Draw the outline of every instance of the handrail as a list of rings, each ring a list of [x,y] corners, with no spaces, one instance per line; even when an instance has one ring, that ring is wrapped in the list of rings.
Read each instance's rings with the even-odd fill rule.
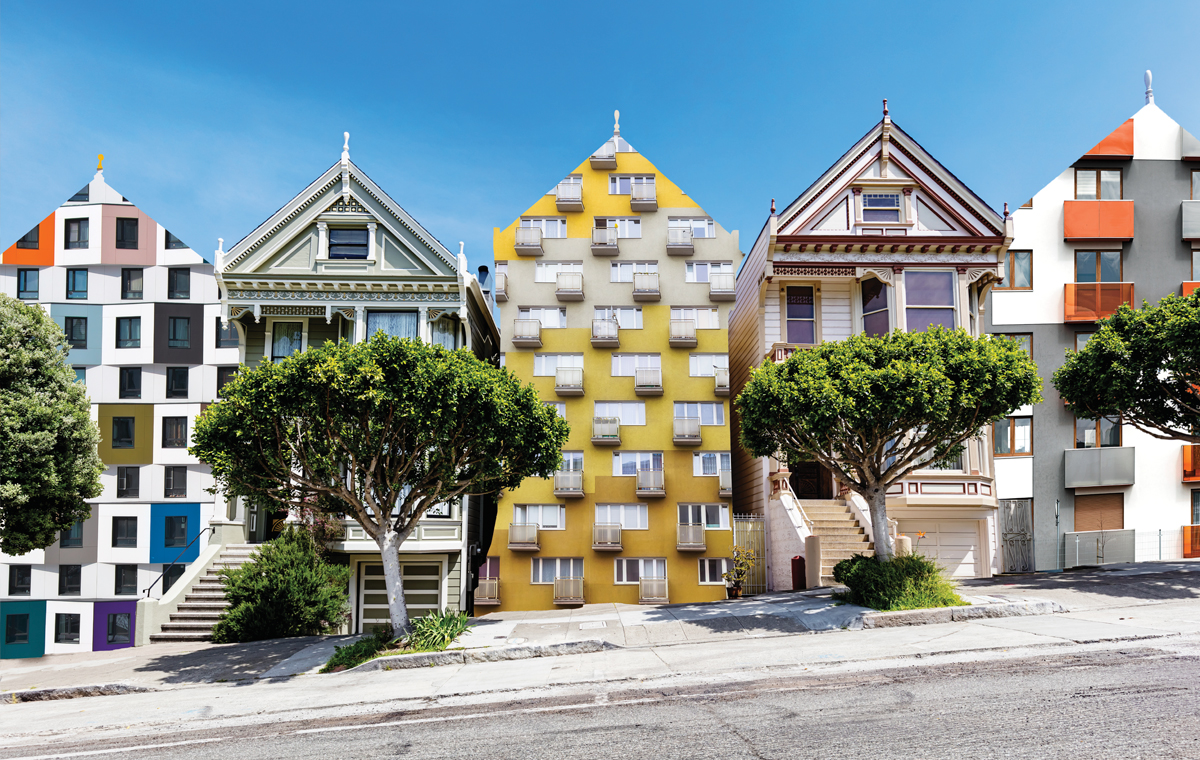
[[[184,548],[176,558],[168,565],[164,569],[160,574],[143,592],[148,599],[150,590],[164,577],[167,571],[178,563],[177,561],[206,531],[214,531],[213,526],[208,526],[200,531]]]

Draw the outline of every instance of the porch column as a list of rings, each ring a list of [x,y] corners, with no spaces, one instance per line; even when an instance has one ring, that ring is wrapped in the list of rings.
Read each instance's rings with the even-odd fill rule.
[[[326,222],[317,222],[318,234],[318,245],[317,260],[323,260],[328,259],[328,227]]]
[[[428,321],[428,306],[419,306],[418,309],[419,336],[422,341],[426,343],[431,343],[431,333]]]
[[[906,312],[906,291],[904,279],[904,268],[901,266],[893,266],[893,276],[895,303],[896,314],[894,324],[896,329],[907,331]]]
[[[376,235],[377,225],[374,221],[367,224],[368,234],[368,241],[367,256],[368,260],[376,260]]]
[[[365,306],[355,306],[354,337],[354,343],[358,344],[364,342],[367,336],[366,315]]]

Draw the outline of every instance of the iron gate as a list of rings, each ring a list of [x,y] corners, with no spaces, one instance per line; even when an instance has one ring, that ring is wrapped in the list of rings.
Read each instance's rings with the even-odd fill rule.
[[[1033,554],[1032,499],[1018,499],[999,501],[1004,572],[1009,573],[1033,572],[1034,568]]]
[[[754,515],[735,515],[734,522],[734,544],[740,547],[751,549],[755,552],[757,560],[742,588],[742,596],[749,596],[766,592],[766,563],[765,522],[763,517]]]

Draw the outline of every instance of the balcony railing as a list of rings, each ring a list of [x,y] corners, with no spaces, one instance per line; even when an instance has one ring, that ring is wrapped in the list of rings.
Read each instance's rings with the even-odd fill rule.
[[[555,604],[584,604],[584,577],[556,577],[554,581],[554,596],[553,600]]]
[[[683,320],[670,320],[669,327],[669,344],[674,347],[695,347],[697,344],[697,326],[695,320],[685,319]]]
[[[619,322],[614,319],[594,319],[592,323],[591,342],[592,346],[598,348],[614,348],[619,347]]]
[[[508,546],[509,550],[530,551],[539,551],[538,536],[539,526],[535,523],[514,523],[509,525]]]
[[[616,417],[593,417],[592,444],[599,445],[613,446],[620,445],[620,420]]]
[[[584,374],[582,368],[574,367],[558,367],[555,374],[555,390],[558,395],[569,396],[583,395]]]
[[[673,442],[677,445],[699,445],[701,442],[701,431],[700,420],[697,418],[678,418],[674,418],[673,433]]]
[[[734,300],[735,294],[735,275],[732,273],[714,273],[709,275],[709,296],[711,301],[725,301]]]
[[[719,497],[725,498],[732,497],[733,491],[732,480],[732,469],[724,468],[719,471]]]
[[[659,275],[656,273],[633,273],[633,299],[636,301],[656,301],[660,300],[661,295],[659,287]]]
[[[656,497],[665,496],[665,483],[663,469],[657,468],[638,469],[636,473],[636,492],[638,496]]]
[[[584,299],[584,291],[583,274],[579,272],[559,272],[556,276],[556,296],[559,301],[579,301]]]
[[[667,247],[666,245],[668,255],[681,255],[686,256],[694,254],[693,230],[689,227],[687,228],[668,228]]]
[[[562,182],[557,185],[556,190],[556,206],[559,211],[582,211],[584,208],[582,200],[582,185],[579,183],[572,183]]]
[[[594,227],[592,231],[592,236],[591,249],[593,254],[599,256],[616,256],[619,252],[617,229],[613,228],[600,228]]]
[[[1132,240],[1134,236],[1134,200],[1066,200],[1064,204],[1064,240]]]
[[[1065,450],[1064,484],[1065,488],[1130,485],[1135,484],[1135,447],[1099,447],[1095,448],[1069,449]]]
[[[620,551],[622,547],[621,525],[617,523],[595,523],[593,529],[593,549],[600,551]]]
[[[541,228],[535,227],[519,227],[516,229],[515,242],[515,250],[519,255],[534,256],[540,256],[544,254],[542,243],[542,232]]]
[[[1200,525],[1183,525],[1182,530],[1183,558],[1200,558]]]
[[[657,368],[635,368],[634,383],[635,394],[640,395],[662,395],[663,391],[662,376],[661,369]]]
[[[474,594],[475,606],[495,606],[500,604],[499,578],[481,578]]]
[[[1182,240],[1195,241],[1200,240],[1200,199],[1182,201]]]
[[[617,168],[617,163],[615,149],[611,142],[608,142],[595,154],[590,157],[590,165],[592,169],[612,170]]]
[[[730,396],[730,381],[729,370],[726,368],[716,368],[714,372],[714,394],[718,396]]]
[[[631,185],[631,210],[636,211],[653,211],[658,209],[655,184],[650,184],[637,184]]]
[[[677,526],[677,549],[683,551],[702,551],[706,549],[705,526],[703,523],[682,523]]]
[[[1123,282],[1106,282],[1102,283],[1065,283],[1065,299],[1064,322],[1092,322],[1113,315],[1122,304],[1132,304],[1134,296],[1134,284]]]
[[[541,328],[541,320],[517,319],[513,321],[513,332],[512,341],[515,346],[522,347],[540,348],[542,344],[540,336]]]
[[[582,471],[559,471],[554,474],[554,492],[555,496],[570,498],[578,498],[583,496],[583,475]]]
[[[1192,444],[1182,445],[1182,482],[1200,482],[1200,445]]]
[[[503,272],[498,272],[495,274],[494,297],[497,302],[507,302],[508,298],[507,289],[507,275]]]
[[[639,580],[639,603],[648,604],[663,604],[669,602],[668,593],[668,583],[666,577],[644,577]]]

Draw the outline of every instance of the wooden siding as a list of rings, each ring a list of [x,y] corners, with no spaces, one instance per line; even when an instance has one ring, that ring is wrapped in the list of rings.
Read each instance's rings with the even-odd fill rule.
[[[1124,493],[1107,493],[1099,494],[1076,495],[1074,502],[1074,531],[1122,530],[1124,526]]]
[[[844,340],[852,335],[851,314],[851,280],[823,280],[821,284],[821,335],[824,341],[833,341]]]
[[[246,331],[245,365],[252,368],[258,365],[264,356],[265,348],[265,323],[257,323],[250,319],[243,321]]]
[[[735,400],[749,380],[751,368],[758,366],[769,344],[764,340],[763,327],[764,322],[763,307],[760,297],[762,276],[768,264],[767,255],[772,231],[776,220],[772,217],[763,229],[740,269],[736,285],[736,300],[729,317],[729,356],[731,400]],[[761,460],[750,456],[740,445],[740,418],[731,402],[731,460],[734,491],[733,506],[736,514],[764,514],[765,508]],[[776,293],[776,314],[778,314],[778,294]]]

